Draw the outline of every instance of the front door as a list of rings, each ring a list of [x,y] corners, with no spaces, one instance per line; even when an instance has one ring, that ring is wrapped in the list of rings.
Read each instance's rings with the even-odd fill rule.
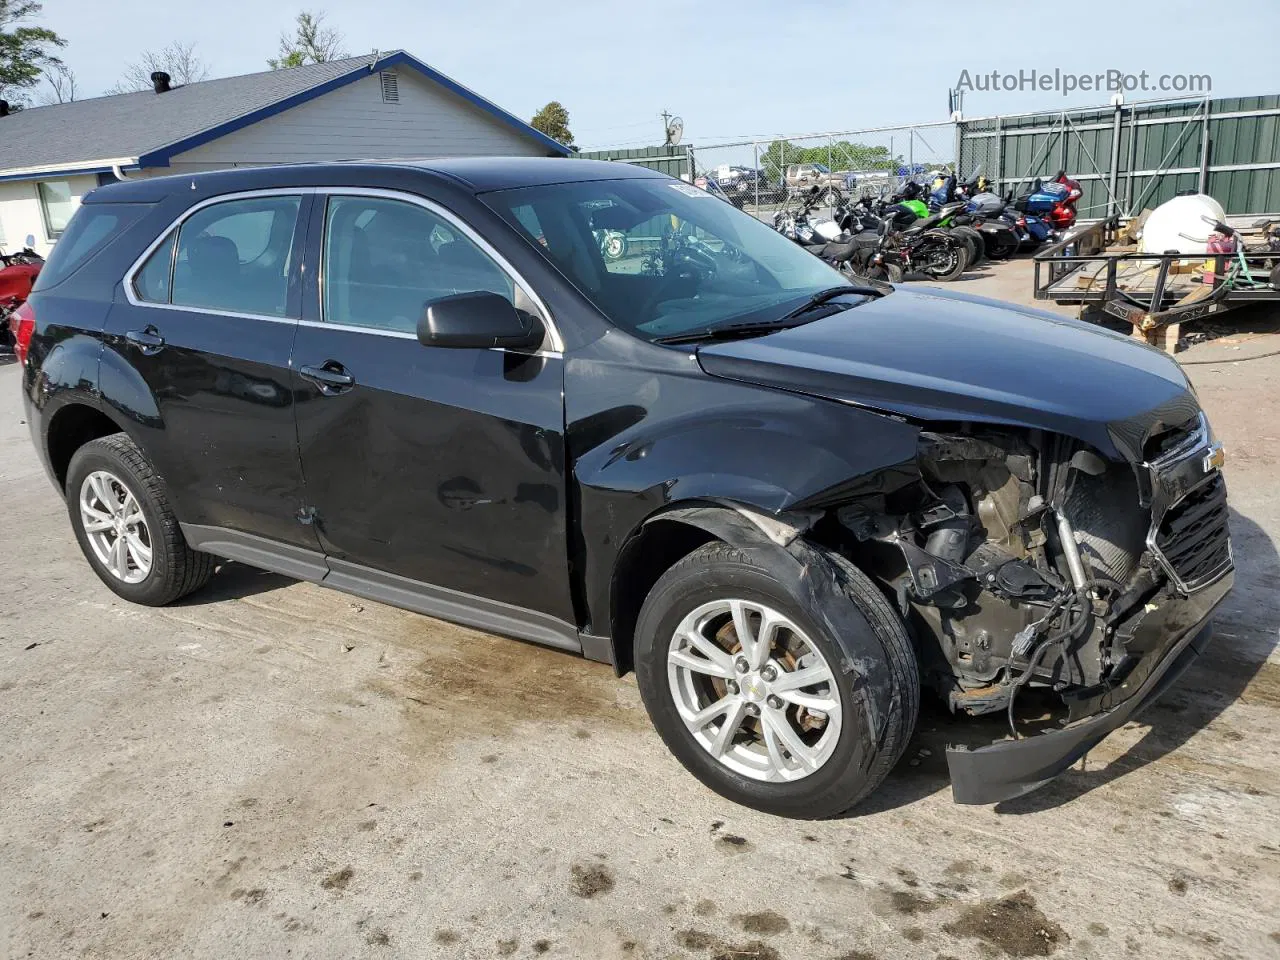
[[[308,258],[318,259],[320,283],[308,290],[293,362],[302,379],[295,411],[308,506],[315,512],[315,527],[335,571],[345,562],[574,621],[568,586],[561,357],[555,353],[425,347],[416,340],[416,324],[426,302],[450,294],[488,290],[512,299],[518,307],[538,310],[504,265],[483,249],[452,215],[421,200],[356,194],[316,196]]]
[[[228,528],[316,550],[315,535],[297,519],[302,503],[301,472],[297,461],[290,357],[301,301],[298,265],[302,250],[300,226],[309,198],[295,192],[229,198],[197,207],[156,245],[144,262],[125,281],[125,300],[115,302],[109,315],[100,378],[105,397],[134,397],[125,414],[141,433],[184,523]]]

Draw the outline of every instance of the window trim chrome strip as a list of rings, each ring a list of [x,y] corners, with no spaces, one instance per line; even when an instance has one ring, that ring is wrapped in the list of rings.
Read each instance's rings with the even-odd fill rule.
[[[409,202],[439,216],[457,229],[480,248],[525,294],[539,311],[552,349],[535,351],[533,355],[548,357],[563,357],[564,342],[546,304],[515,267],[471,226],[454,213],[436,202],[409,192],[381,188],[353,186],[297,186],[242,191],[209,197],[187,208],[166,227],[133,262],[123,279],[125,299],[133,306],[157,309],[173,309],[216,316],[260,320],[417,340],[416,334],[370,327],[336,324],[291,317],[283,317],[147,301],[138,297],[135,285],[137,275],[154,252],[195,213],[214,204],[261,197],[322,195],[365,196]],[[178,245],[175,241],[175,263]],[[172,297],[172,275],[169,292]],[[323,295],[319,300],[323,311]],[[526,351],[515,351],[528,356]]]

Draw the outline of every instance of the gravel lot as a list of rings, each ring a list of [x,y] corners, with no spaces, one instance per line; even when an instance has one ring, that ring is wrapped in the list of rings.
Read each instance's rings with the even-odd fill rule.
[[[1140,722],[1118,731],[1082,765],[1034,796],[984,809],[951,804],[942,746],[975,730],[929,705],[903,764],[857,816],[822,824],[786,822],[727,804],[686,775],[650,730],[632,679],[616,680],[609,668],[230,564],[199,594],[168,610],[131,607],[102,587],[78,552],[61,502],[40,470],[22,419],[16,366],[0,367],[0,747],[0,955],[7,957],[442,957],[723,958],[729,960],[1021,957],[1280,958],[1280,499],[1275,495],[1280,442],[1280,356],[1238,362],[1280,348],[1280,334],[1202,344],[1181,355],[1227,448],[1238,578],[1209,654]],[[1018,299],[1030,288],[1028,264],[1012,263],[961,282],[959,289]],[[1248,321],[1258,331],[1280,327],[1262,314]]]

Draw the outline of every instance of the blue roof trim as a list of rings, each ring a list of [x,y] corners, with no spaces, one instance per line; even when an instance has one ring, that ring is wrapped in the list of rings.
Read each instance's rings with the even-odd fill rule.
[[[0,175],[0,182],[30,181],[41,180],[55,180],[73,176],[92,175],[113,172],[113,168],[109,166],[91,166],[89,167]],[[121,167],[122,171],[135,171],[141,168],[138,164],[126,164]]]
[[[400,51],[369,63],[364,63],[343,74],[279,101],[138,157],[139,167],[165,167],[173,157],[322,96],[381,69],[403,65],[413,69],[497,119],[560,155],[568,156],[571,150],[518,118],[407,53]]]

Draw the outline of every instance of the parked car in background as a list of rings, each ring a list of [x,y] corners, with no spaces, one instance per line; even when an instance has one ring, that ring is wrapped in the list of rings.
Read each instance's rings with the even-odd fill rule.
[[[765,174],[754,168],[744,166],[722,165],[708,171],[707,177],[714,180],[734,205],[740,207],[747,203],[773,203],[785,197],[785,191],[777,184],[770,183]]]
[[[89,566],[110,590],[135,603],[164,606],[202,587],[224,557],[427,614],[562,649],[632,671],[657,733],[695,777],[730,799],[775,814],[807,818],[835,816],[873,792],[908,747],[925,685],[958,712],[1008,714],[1023,737],[947,752],[957,801],[991,803],[1043,786],[1160,693],[1209,641],[1209,617],[1233,582],[1221,449],[1174,358],[1089,324],[948,291],[856,285],[764,224],[687,183],[629,165],[576,159],[463,159],[272,166],[115,183],[86,194],[27,300],[14,314],[24,407],[32,438]],[[615,231],[646,253],[610,261],[592,231]]]
[[[7,255],[0,251],[0,354],[10,354],[17,339],[10,327],[9,318],[27,298],[44,264],[44,258],[34,251],[34,236],[28,235],[24,247],[16,253]]]
[[[787,165],[783,179],[789,191],[793,193],[807,190],[814,186],[843,193],[852,192],[856,185],[856,175],[846,172],[833,172],[822,163],[802,163]]]

